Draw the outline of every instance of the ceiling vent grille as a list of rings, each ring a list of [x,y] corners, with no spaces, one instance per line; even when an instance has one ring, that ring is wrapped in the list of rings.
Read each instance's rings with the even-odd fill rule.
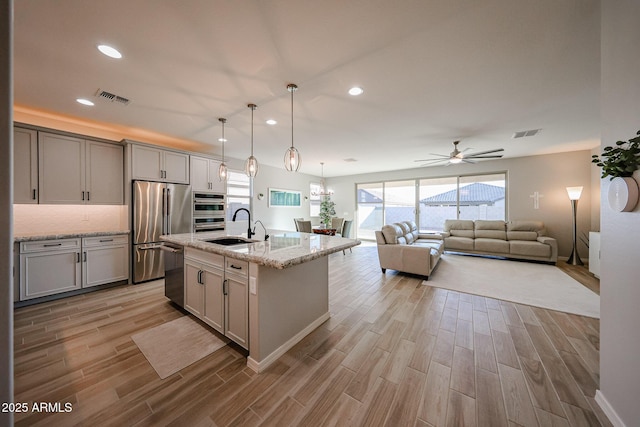
[[[346,162],[357,162],[357,159],[353,158],[347,158],[343,160]]]
[[[519,131],[514,133],[512,137],[514,139],[526,137],[534,136],[538,134],[541,130],[542,129],[533,129],[535,130]]]
[[[130,103],[129,99],[109,92],[99,89],[96,93],[96,97],[112,102],[115,102],[126,106]]]

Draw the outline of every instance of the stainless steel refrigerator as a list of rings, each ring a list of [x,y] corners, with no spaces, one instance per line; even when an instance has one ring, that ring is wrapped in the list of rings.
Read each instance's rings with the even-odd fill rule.
[[[187,233],[192,231],[192,205],[190,185],[172,184],[144,181],[133,181],[132,192],[133,270],[133,282],[138,283],[164,277],[164,258],[160,236],[168,234]]]

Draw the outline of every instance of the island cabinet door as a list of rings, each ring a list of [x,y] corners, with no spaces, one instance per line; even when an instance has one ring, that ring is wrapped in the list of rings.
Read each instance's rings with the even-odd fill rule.
[[[210,267],[206,267],[203,271],[202,275],[205,286],[205,294],[204,315],[203,320],[219,332],[224,334],[224,319],[223,270]]]
[[[236,276],[227,274],[226,276],[224,292],[225,292],[227,309],[226,312],[226,328],[225,335],[243,347],[248,349],[248,292],[247,277]]]
[[[202,279],[203,272],[200,264],[185,259],[184,265],[185,295],[185,309],[197,317],[202,318],[204,314],[204,302],[205,288]]]

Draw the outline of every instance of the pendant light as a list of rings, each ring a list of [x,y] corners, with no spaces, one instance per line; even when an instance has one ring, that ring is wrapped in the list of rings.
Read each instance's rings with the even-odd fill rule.
[[[333,195],[333,191],[326,191],[324,175],[324,162],[320,162],[321,166],[321,188],[320,192],[315,193],[317,192],[312,193],[313,196],[317,196],[322,197],[329,196]]]
[[[285,152],[284,159],[285,166],[286,170],[296,172],[299,170],[301,163],[301,157],[299,151],[294,147],[293,124],[293,94],[298,89],[297,85],[293,84],[288,84],[287,87],[288,90],[291,94],[291,147]]]
[[[248,176],[252,178],[256,176],[258,172],[259,166],[257,159],[253,156],[253,135],[254,131],[253,127],[254,119],[254,110],[258,107],[254,104],[248,104],[248,106],[251,110],[251,153],[250,157],[246,160],[245,165],[245,172]]]
[[[218,118],[222,125],[222,135],[219,141],[222,142],[222,162],[219,166],[218,171],[218,177],[220,181],[226,181],[228,176],[228,170],[227,166],[225,162],[225,142],[226,142],[224,129],[225,129],[226,118]]]

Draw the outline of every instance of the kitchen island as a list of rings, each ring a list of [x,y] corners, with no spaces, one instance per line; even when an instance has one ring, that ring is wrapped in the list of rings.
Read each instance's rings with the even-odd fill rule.
[[[226,246],[205,241],[227,236],[224,232],[191,233],[162,236],[162,240],[185,248],[185,308],[218,330],[244,347],[249,351],[247,365],[257,373],[263,370],[330,317],[328,299],[328,255],[357,246],[361,241],[339,237],[288,231],[272,232],[268,241],[257,241]],[[208,313],[206,307],[201,310],[188,307],[190,299],[189,290],[194,289],[193,282],[203,286],[205,281],[218,282],[216,274],[220,277],[221,294],[226,298],[226,312],[223,317],[217,315],[220,303],[208,297],[202,297],[208,304],[217,306]],[[204,266],[191,276],[198,279],[190,279],[187,263]],[[204,292],[218,292],[205,288]],[[246,334],[241,328],[246,324]],[[226,322],[226,326],[221,326],[220,322]],[[244,291],[242,285],[246,276]],[[246,302],[243,308],[242,299]]]

